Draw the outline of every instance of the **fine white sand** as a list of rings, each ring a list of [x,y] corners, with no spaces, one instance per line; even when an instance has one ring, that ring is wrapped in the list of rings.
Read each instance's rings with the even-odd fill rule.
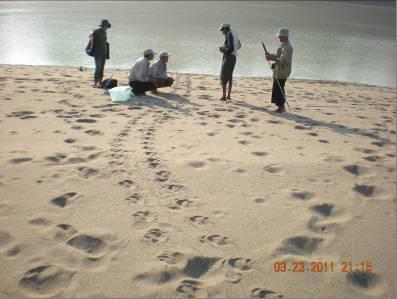
[[[267,297],[327,297],[350,298],[380,296],[395,297],[395,89],[328,82],[293,80],[286,82],[287,95],[292,109],[282,115],[271,112],[275,107],[270,104],[271,80],[259,78],[236,78],[232,102],[220,102],[219,79],[211,76],[175,74],[175,87],[162,89],[160,94],[137,98],[127,103],[112,103],[104,91],[90,87],[92,71],[80,71],[76,68],[16,66],[2,65],[0,69],[0,297]],[[274,272],[274,262],[287,261],[290,271],[294,262],[306,261],[309,271],[311,261],[334,263],[334,270],[320,273]],[[123,70],[106,70],[123,85],[127,85],[127,72]],[[342,272],[343,262],[352,262],[352,273]],[[362,262],[373,272],[356,272]]]

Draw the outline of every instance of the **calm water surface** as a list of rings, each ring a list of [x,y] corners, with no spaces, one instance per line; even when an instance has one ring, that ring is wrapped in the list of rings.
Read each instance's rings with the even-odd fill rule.
[[[175,72],[197,73],[218,75],[220,70],[221,56],[217,49],[223,42],[223,35],[217,30],[221,22],[229,22],[239,35],[243,45],[238,58],[235,75],[247,77],[254,76],[270,76],[271,73],[266,64],[260,42],[264,41],[273,52],[278,44],[275,34],[279,26],[289,26],[294,54],[292,77],[328,80],[346,81],[396,87],[396,15],[394,2],[374,4],[350,2],[293,1],[289,2],[247,1],[223,2],[166,1],[156,2],[147,1],[129,2],[92,2],[88,1],[26,2],[0,1],[0,64],[13,64],[92,66],[94,62],[84,52],[89,32],[98,25],[102,18],[108,18],[112,24],[107,37],[111,45],[111,58],[106,67],[129,68],[140,55],[143,49],[150,47],[157,51],[166,50],[175,55],[170,59],[169,70]]]

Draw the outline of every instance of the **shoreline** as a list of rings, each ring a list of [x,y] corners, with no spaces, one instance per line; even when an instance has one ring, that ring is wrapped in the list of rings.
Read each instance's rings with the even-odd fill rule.
[[[327,80],[323,79],[296,78],[292,77],[288,79],[288,81],[303,82],[311,82],[328,84],[347,85],[353,85],[366,87],[383,88],[393,89],[396,90],[396,86],[386,86],[369,84],[350,81]],[[38,65],[16,64],[0,64],[0,66],[19,67],[27,67],[50,68],[59,68],[74,69],[78,69],[82,66],[85,70],[94,70],[94,67],[83,66],[84,65],[78,66],[74,66],[52,65]],[[208,76],[209,77],[219,77],[216,75],[197,73],[191,73],[175,72],[169,71],[169,74],[180,75]],[[251,79],[256,80],[260,79],[271,80],[273,77],[257,76],[253,77],[239,76],[234,76],[235,79],[243,79],[247,80]],[[105,71],[119,71],[117,72],[125,71],[129,71],[128,67],[124,69],[122,68],[106,68],[105,66]]]

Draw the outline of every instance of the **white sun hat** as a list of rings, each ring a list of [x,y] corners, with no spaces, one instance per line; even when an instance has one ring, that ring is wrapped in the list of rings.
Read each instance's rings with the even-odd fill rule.
[[[145,49],[143,53],[144,56],[152,54],[156,54],[156,51],[155,53],[152,49],[148,48],[150,49]]]
[[[221,25],[219,29],[221,31],[226,28],[229,28],[230,30],[230,24],[225,23],[221,24]]]
[[[276,34],[276,36],[281,37],[288,37],[289,35],[289,29],[285,27],[281,27]]]

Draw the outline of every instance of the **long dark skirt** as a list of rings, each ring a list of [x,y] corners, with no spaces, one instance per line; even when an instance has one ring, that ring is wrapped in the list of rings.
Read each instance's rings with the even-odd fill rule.
[[[278,83],[279,82],[282,89],[282,93],[276,79],[273,79],[272,95],[271,102],[272,103],[276,104],[277,106],[281,106],[285,104],[285,99],[283,95],[284,94],[285,96],[285,91],[284,87],[286,82],[286,79],[278,79]]]

